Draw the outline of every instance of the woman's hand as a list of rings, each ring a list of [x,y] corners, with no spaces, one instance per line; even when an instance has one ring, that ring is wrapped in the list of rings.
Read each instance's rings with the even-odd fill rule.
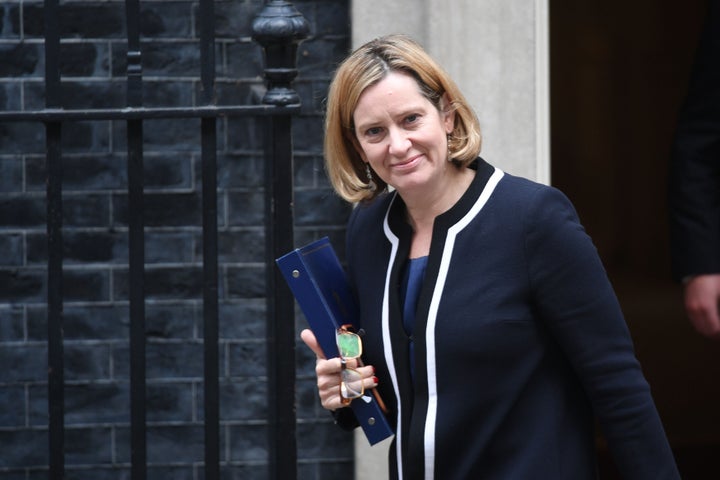
[[[340,395],[341,371],[341,361],[338,357],[330,359],[326,359],[316,338],[310,329],[304,329],[301,333],[301,338],[306,345],[314,352],[317,358],[316,363],[316,371],[318,391],[322,406],[326,409],[333,410],[347,406],[347,400],[344,404]],[[346,367],[355,369],[360,373],[363,379],[363,385],[365,389],[373,388],[377,386],[378,381],[374,374],[374,369],[371,365],[365,366],[358,366],[357,360],[346,360]]]

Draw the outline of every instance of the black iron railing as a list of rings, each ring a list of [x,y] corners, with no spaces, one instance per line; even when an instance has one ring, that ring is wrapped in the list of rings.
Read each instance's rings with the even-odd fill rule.
[[[97,120],[119,120],[127,122],[127,149],[129,254],[131,474],[133,480],[145,480],[147,476],[146,405],[145,253],[144,243],[143,126],[146,120],[162,118],[200,118],[201,132],[203,280],[205,479],[220,479],[218,312],[218,268],[216,122],[221,117],[253,117],[266,124],[266,244],[269,454],[270,478],[286,480],[297,477],[294,396],[295,365],[294,302],[274,265],[274,259],[293,248],[292,163],[291,118],[299,112],[299,98],[291,85],[295,77],[297,44],[308,35],[308,23],[288,1],[269,1],[253,23],[253,37],[264,50],[266,91],[261,105],[215,105],[214,0],[199,0],[201,67],[201,104],[193,107],[167,107],[149,108],[143,106],[142,50],[140,42],[140,0],[126,0],[127,36],[127,106],[123,108],[63,109],[61,99],[59,9],[58,0],[44,0],[46,109],[34,111],[0,111],[0,122],[39,122],[45,124],[46,152],[48,262],[48,348],[49,480],[64,479],[65,462],[63,314],[63,249],[62,158],[61,135],[66,122]]]

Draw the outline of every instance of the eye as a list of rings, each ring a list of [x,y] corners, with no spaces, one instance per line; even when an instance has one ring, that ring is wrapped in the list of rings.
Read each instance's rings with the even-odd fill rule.
[[[365,135],[369,137],[373,137],[379,135],[382,131],[383,130],[379,127],[372,127],[368,129],[367,129],[365,133]]]
[[[405,117],[405,122],[409,124],[415,123],[419,120],[420,116],[417,114],[411,114]]]

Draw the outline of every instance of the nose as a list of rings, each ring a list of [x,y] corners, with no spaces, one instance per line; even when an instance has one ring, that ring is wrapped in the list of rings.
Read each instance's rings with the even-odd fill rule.
[[[399,129],[390,129],[389,134],[389,153],[394,156],[401,157],[407,152],[411,145],[411,142],[407,135],[403,130]]]

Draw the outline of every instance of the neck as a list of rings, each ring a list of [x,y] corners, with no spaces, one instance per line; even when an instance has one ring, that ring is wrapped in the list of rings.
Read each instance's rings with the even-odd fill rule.
[[[408,216],[408,220],[416,233],[423,231],[431,231],[434,220],[437,216],[447,211],[457,203],[472,182],[475,172],[468,168],[450,168],[442,181],[436,182],[435,186],[428,191],[427,189],[416,195],[401,195],[406,205]]]

